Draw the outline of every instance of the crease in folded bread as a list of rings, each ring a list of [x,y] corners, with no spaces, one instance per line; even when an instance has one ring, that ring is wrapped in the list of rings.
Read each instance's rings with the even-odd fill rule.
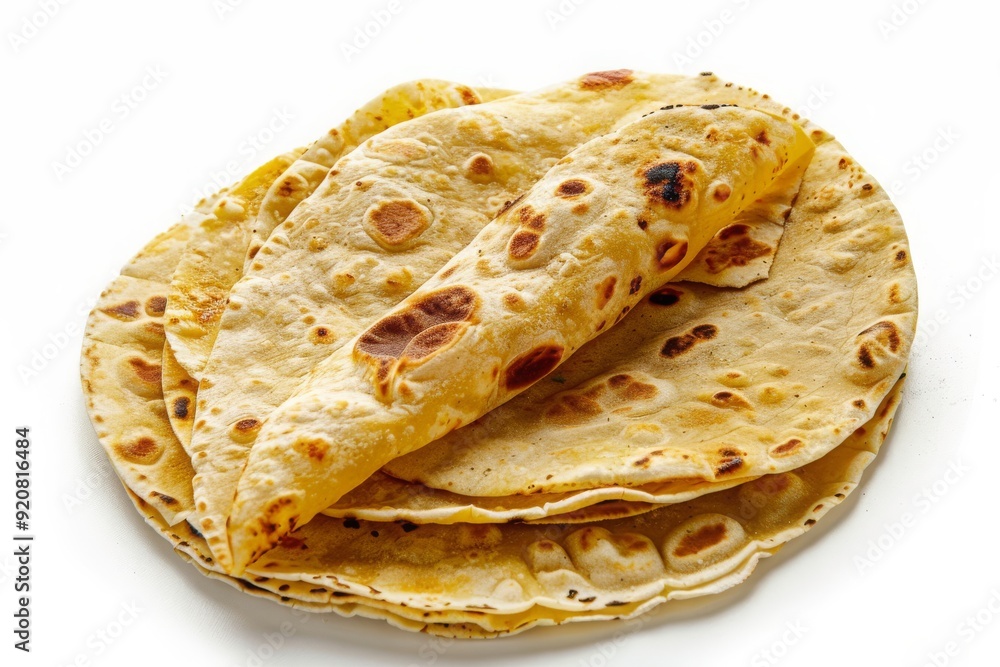
[[[916,283],[902,222],[884,191],[831,136],[768,97],[709,75],[683,77],[614,69],[524,94],[425,79],[389,89],[311,145],[274,158],[225,192],[215,194],[135,256],[103,295],[88,320],[81,363],[84,392],[98,438],[141,515],[202,573],[259,596],[308,610],[381,618],[399,627],[447,636],[490,637],[563,622],[633,617],[669,599],[717,593],[746,579],[758,561],[814,524],[854,489],[892,424],[916,322]]]

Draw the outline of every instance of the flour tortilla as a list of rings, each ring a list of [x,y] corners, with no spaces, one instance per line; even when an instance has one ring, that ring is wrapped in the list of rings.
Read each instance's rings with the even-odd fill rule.
[[[655,293],[624,322],[579,351],[557,374],[471,425],[385,467],[392,476],[462,495],[493,496],[560,493],[613,486],[641,488],[664,481],[686,480],[711,483],[792,469],[823,456],[869,418],[904,366],[916,330],[917,286],[902,221],[886,194],[835,140],[820,145],[808,168],[769,279],[733,292],[689,283],[674,283]],[[699,327],[710,327],[717,333],[710,339],[698,335]]]
[[[659,509],[640,518],[605,522],[584,526],[422,526],[361,522],[344,525],[327,518],[309,524],[238,579],[225,574],[213,559],[203,538],[186,523],[169,528],[152,507],[128,493],[149,524],[173,544],[176,551],[204,574],[224,581],[242,591],[310,611],[383,618],[398,627],[446,636],[482,638],[521,632],[533,626],[634,617],[666,601],[722,592],[746,579],[760,559],[775,554],[784,543],[807,531],[856,487],[865,468],[874,459],[890,428],[902,388],[902,380],[891,389],[873,418],[826,457],[793,472],[768,476],[738,488]]]
[[[581,143],[622,125],[668,102],[688,104],[739,104],[792,117],[791,111],[754,91],[726,83],[713,76],[685,77],[620,71],[595,73],[534,93],[513,96],[487,104],[437,112],[393,127],[345,157],[314,195],[303,201],[256,255],[244,278],[234,286],[198,397],[200,407],[191,446],[197,473],[194,484],[202,530],[220,559],[229,560],[225,525],[247,452],[266,416],[290,395],[300,380],[314,365],[419,286],[469,241],[496,212],[535,182],[553,164]],[[718,266],[705,273],[720,284],[766,276],[768,253],[751,260],[755,268],[742,275]],[[432,222],[418,238],[407,240],[393,210],[421,228],[420,219]],[[389,230],[388,236],[374,228],[379,224]]]
[[[314,192],[338,159],[371,137],[398,123],[441,109],[479,103],[483,100],[476,91],[464,85],[438,80],[419,80],[398,85],[384,92],[354,112],[350,117],[315,141],[306,149],[299,149],[273,159],[236,184],[194,235],[173,277],[167,315],[167,336],[178,362],[194,379],[199,379],[212,347],[229,290],[243,273],[244,264],[251,261],[273,229],[282,223],[297,204]],[[491,97],[501,94],[491,90]]]
[[[154,239],[122,269],[121,274],[101,296],[87,321],[81,358],[81,379],[89,412],[100,442],[119,476],[136,493],[153,506],[170,524],[183,520],[194,507],[190,479],[193,474],[190,460],[170,430],[162,397],[160,359],[164,341],[163,322],[168,280],[195,228],[207,217],[223,192],[201,201],[182,221]]]
[[[475,524],[424,524],[413,530],[405,524],[358,522],[356,526],[322,516],[307,524],[247,569],[247,575],[307,581],[345,592],[418,608],[442,610],[454,608],[504,614],[520,613],[536,606],[568,611],[584,611],[645,601],[666,593],[697,588],[736,573],[752,554],[773,549],[805,531],[852,489],[877,450],[900,397],[894,389],[880,406],[874,421],[824,458],[796,470],[764,477],[754,482],[629,518],[581,525]]]
[[[855,487],[864,468],[874,455],[887,427],[898,398],[899,385],[884,399],[884,404],[874,411],[873,422],[862,426],[866,431],[855,430],[853,438],[870,438],[870,442],[858,444],[852,439],[846,441],[857,445],[854,454],[848,453],[846,447],[838,447],[832,454],[845,453],[838,459],[828,456],[807,466],[790,477],[783,474],[769,478],[773,480],[784,479],[790,484],[767,483],[768,477],[757,481],[758,488],[746,485],[722,493],[729,494],[730,501],[723,501],[723,494],[711,494],[690,503],[722,501],[723,505],[688,504],[688,515],[716,512],[740,521],[747,535],[759,535],[761,540],[769,540],[757,547],[762,555],[772,552],[764,548],[764,544],[775,544],[792,537],[810,526]],[[281,577],[297,576],[301,583],[314,583],[317,590],[324,587],[331,591],[331,600],[353,594],[350,590],[365,590],[368,596],[376,595],[365,582],[374,582],[368,569],[358,580],[351,579],[355,574],[354,569],[359,558],[366,561],[374,554],[388,551],[394,554],[392,578],[406,579],[405,567],[413,568],[409,575],[411,579],[419,579],[425,570],[435,570],[438,566],[434,553],[426,553],[422,547],[410,554],[400,551],[400,538],[416,535],[428,527],[434,530],[461,529],[440,541],[449,543],[452,549],[461,550],[461,556],[467,556],[483,542],[459,538],[475,537],[479,531],[485,531],[486,546],[494,528],[501,531],[505,541],[509,530],[523,530],[550,531],[550,527],[530,526],[423,526],[415,530],[403,524],[394,524],[387,527],[393,531],[394,545],[372,542],[367,528],[386,528],[385,524],[359,524],[344,540],[348,546],[355,545],[361,552],[341,551],[334,549],[321,549],[322,541],[303,544],[288,540],[281,549],[284,553],[282,564],[290,564],[296,558],[300,561],[295,570],[283,573],[278,571],[281,564],[266,568],[266,572],[255,574],[252,567],[249,576],[265,576],[274,583],[278,593],[262,592],[243,583],[247,591],[280,598],[282,582],[273,575]],[[837,186],[843,178],[857,176],[854,172],[856,168],[838,144],[831,142],[817,149],[817,155],[807,174],[802,194],[790,219],[788,235],[783,243],[784,248],[808,248],[811,243],[816,243],[826,235],[843,240],[861,237],[857,232],[866,228],[865,219],[856,216],[841,225],[833,223],[857,208],[857,199],[873,195],[875,200],[890,208],[883,192],[875,185],[875,193],[863,189],[859,192]],[[448,595],[429,599],[414,598],[415,603],[446,608],[451,600],[471,599],[470,582],[465,579],[440,577],[447,582]],[[423,629],[427,632],[441,633],[447,636],[494,636],[508,631],[504,630],[489,631],[476,629],[473,624],[453,624],[449,626],[430,624]],[[159,530],[182,550],[195,551],[197,535],[181,522],[168,531],[164,529],[165,523],[161,520]],[[350,575],[336,580],[324,579],[324,574],[336,576],[336,566],[329,563],[327,569],[301,566],[305,561],[314,557],[340,558],[342,566],[350,570]],[[114,339],[124,346],[147,346],[130,340],[136,337],[142,339],[150,334],[140,319],[139,327],[131,324]],[[143,258],[135,262],[137,268],[161,261],[164,253],[156,250],[163,245],[155,243],[137,257]],[[912,271],[904,240],[902,246],[896,245],[894,259],[898,265],[892,270],[905,274]],[[746,562],[737,565],[732,558],[728,567],[716,568],[721,574],[716,580],[726,577],[725,571],[746,572]],[[818,491],[798,497],[800,487],[794,478],[801,478],[807,482],[807,487]],[[130,487],[138,479],[116,464],[116,469]],[[555,621],[539,618],[514,628],[509,632],[518,632],[536,623],[545,624]],[[867,289],[866,280],[859,275],[858,292],[864,294],[877,293],[878,289]],[[784,501],[790,489],[795,506],[803,508],[801,514],[796,515],[794,509],[785,514],[791,504]],[[202,563],[214,563],[205,542],[201,542]],[[895,214],[883,210],[878,218],[898,225]],[[291,537],[297,540],[318,525],[318,519]],[[85,376],[85,389],[89,393],[106,391],[108,384],[87,386]],[[297,602],[289,597],[283,602],[302,607],[320,604],[316,602]],[[489,573],[493,563],[485,558],[479,558],[478,562]],[[631,531],[638,519],[616,522]],[[153,474],[165,472],[161,467],[153,465],[143,469]],[[900,288],[893,290],[890,285],[886,296],[894,295],[896,301],[901,294]],[[625,319],[619,329],[625,325],[642,311],[637,309]],[[628,605],[615,605],[610,609],[616,612],[633,608]],[[419,622],[401,622],[410,629],[420,629]],[[685,507],[678,505],[661,510],[683,512]],[[650,512],[641,518],[644,522],[659,513]],[[573,568],[580,575],[580,563],[573,559]],[[542,538],[551,539],[554,533],[540,532]],[[915,295],[911,295],[909,307],[915,307]],[[334,527],[347,528],[339,522],[331,520]],[[716,565],[713,558],[705,562],[710,568]],[[572,545],[565,545],[565,541],[560,543],[565,552]],[[160,427],[169,435],[170,429],[164,424]],[[483,623],[502,623],[490,618]],[[101,424],[95,418],[95,426],[100,432]],[[545,575],[551,581],[558,581],[558,577]],[[581,597],[579,590],[573,598],[579,601]],[[856,182],[872,182],[867,177]],[[129,303],[125,301],[108,305],[121,305]],[[649,604],[657,601],[659,597],[652,597]],[[472,599],[471,604],[475,606],[480,600]],[[574,539],[573,548],[582,540]],[[377,545],[380,551],[372,551],[372,547]],[[704,307],[707,301],[701,299],[700,304]],[[869,218],[868,224],[879,221]],[[844,159],[844,170],[839,166]],[[268,587],[270,582],[259,582]],[[413,597],[412,590],[405,596]],[[834,258],[843,261],[843,255]],[[471,609],[484,615],[482,610]],[[573,378],[568,378],[566,384],[572,382]],[[595,605],[597,600],[585,604]],[[510,589],[505,586],[500,593]],[[383,613],[378,610],[370,613]]]
[[[490,496],[463,495],[413,482],[402,481],[384,473],[377,473],[322,512],[328,516],[362,518],[374,521],[406,520],[418,523],[489,522],[521,521],[542,522],[580,522],[631,515],[650,510],[659,504],[685,501],[708,492],[725,489],[746,481],[745,477],[710,482],[688,479],[662,481],[631,487],[616,485],[570,491]],[[746,235],[732,233],[752,224],[781,228],[797,193],[807,161],[802,160],[787,171],[779,180],[776,189],[754,202],[724,231],[722,240],[741,239],[741,245],[729,244],[728,269],[739,271],[747,266],[742,260],[756,253],[752,245],[746,243]],[[607,349],[607,367],[595,366],[589,356],[571,358],[562,368],[574,376],[577,363],[583,363],[592,375],[613,367],[631,372],[660,365],[659,351],[644,355],[632,349]],[[632,311],[631,320],[645,320],[664,308],[642,300]],[[556,436],[566,441],[573,440],[573,426],[567,424]],[[688,280],[700,268],[692,262],[680,276]],[[510,408],[504,405],[495,412],[504,413]],[[717,252],[715,256],[721,263],[723,255]],[[601,345],[597,341],[583,349]],[[633,388],[633,393],[643,393],[640,388]],[[475,473],[471,463],[467,471]]]
[[[165,332],[175,359],[197,381],[214,341],[213,329],[225,307],[228,290],[242,273],[242,267],[251,231],[249,227],[254,221],[265,197],[270,193],[272,186],[305,152],[305,148],[298,148],[269,160],[233,186],[229,192],[217,202],[210,215],[196,227],[172,276],[165,318]],[[293,191],[292,184],[286,181],[287,189],[281,191],[291,200]]]
[[[166,314],[165,328],[168,344],[164,350],[163,387],[172,427],[185,448],[189,450],[196,409],[196,387],[213,346],[229,291],[270,234],[304,198],[312,194],[338,159],[372,136],[394,125],[439,109],[479,103],[512,94],[507,91],[490,89],[480,92],[463,85],[439,80],[419,80],[394,86],[358,109],[350,117],[315,141],[306,149],[298,149],[272,159],[236,184],[194,231],[172,276]]]
[[[392,459],[415,450],[496,407],[548,374],[582,345],[618,323],[638,301],[679,274],[721,229],[771,187],[785,167],[810,154],[814,146],[798,125],[777,116],[731,106],[707,105],[663,108],[569,153],[515,204],[501,214],[413,295],[323,362],[294,395],[272,413],[261,430],[241,478],[228,526],[236,574],[290,531],[309,520]]]

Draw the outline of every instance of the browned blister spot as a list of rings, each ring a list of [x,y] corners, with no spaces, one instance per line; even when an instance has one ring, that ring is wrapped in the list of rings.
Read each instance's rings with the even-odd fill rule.
[[[465,86],[460,86],[459,89],[463,102],[467,105],[474,105],[480,103],[480,99],[473,90]]]
[[[629,294],[633,295],[639,292],[642,282],[642,276],[638,275],[630,281]]]
[[[160,458],[165,448],[151,437],[141,437],[134,441],[123,443],[115,443],[114,448],[123,458],[133,463],[147,465],[154,463]]]
[[[430,222],[426,214],[415,202],[408,200],[394,200],[381,203],[369,212],[369,221],[386,245],[395,246],[400,245],[415,238],[428,228]]]
[[[508,365],[505,371],[505,387],[509,390],[521,389],[531,385],[546,375],[558,365],[562,358],[565,349],[560,345],[545,345],[534,349],[520,356]]]
[[[293,448],[298,452],[318,462],[322,462],[329,449],[329,445],[321,440],[297,440]]]
[[[710,340],[716,336],[717,332],[717,328],[713,325],[700,325],[695,327],[688,333],[682,335],[668,338],[661,350],[661,355],[672,358],[684,353],[700,341],[706,340]]]
[[[860,399],[856,399],[858,400],[853,401],[853,405],[857,408],[863,410],[866,408],[866,404],[864,400]]]
[[[679,302],[683,292],[669,287],[664,287],[649,295],[648,300],[651,304],[659,306],[671,306]]]
[[[633,380],[632,376],[625,374],[617,374],[608,379],[608,385],[613,389],[617,389],[625,386],[632,382]]]
[[[746,266],[751,260],[771,254],[771,246],[757,241],[750,236],[750,226],[741,223],[728,226],[720,231],[708,245],[704,253],[706,267],[709,273],[716,274],[732,266]]]
[[[280,197],[289,197],[296,192],[296,186],[295,179],[291,177],[286,177],[280,184],[277,192]]]
[[[484,153],[478,153],[471,156],[464,165],[466,176],[471,180],[482,183],[489,181],[493,175],[494,171],[494,163],[491,157]]]
[[[617,282],[617,278],[614,276],[610,276],[596,286],[597,296],[596,305],[599,310],[605,308],[613,296]]]
[[[714,406],[726,409],[747,410],[752,409],[752,405],[743,397],[736,393],[725,391],[721,391],[713,394],[711,402]]]
[[[693,556],[705,550],[722,542],[727,537],[727,527],[722,523],[707,525],[685,535],[674,550],[673,555],[677,557]]]
[[[466,325],[459,322],[447,322],[429,328],[422,331],[413,338],[403,351],[402,359],[417,360],[425,358],[442,349],[457,338]]]
[[[856,354],[856,359],[861,368],[868,370],[875,369],[879,364],[878,357],[887,350],[891,353],[897,353],[903,344],[902,338],[899,330],[895,324],[886,320],[878,322],[861,332],[857,337],[860,341]]]
[[[721,202],[727,201],[731,194],[731,189],[729,185],[723,183],[716,186],[713,191],[713,197],[716,201]]]
[[[556,190],[555,194],[560,197],[565,198],[573,198],[585,194],[590,191],[591,187],[587,182],[579,179],[570,179],[561,183]]]
[[[901,344],[901,338],[900,333],[896,325],[892,322],[883,320],[875,324],[861,332],[857,337],[867,336],[871,336],[880,343],[883,347],[887,347],[891,352],[897,352]]]
[[[697,338],[701,340],[710,340],[716,336],[718,331],[716,326],[709,324],[699,325],[692,329],[692,334]]]
[[[322,326],[318,326],[311,330],[310,335],[310,340],[316,344],[329,344],[333,342],[334,336],[328,327]]]
[[[584,215],[589,209],[589,205],[585,202],[580,202],[572,207],[571,212],[578,215]]]
[[[384,317],[374,324],[361,336],[356,344],[356,350],[374,357],[388,360],[401,358],[408,345],[421,333],[439,325],[469,320],[475,312],[477,305],[477,298],[473,290],[464,286],[453,286],[433,292],[420,298],[400,312],[396,312]]]
[[[629,69],[615,69],[617,70],[602,71],[589,73],[583,76],[580,81],[580,88],[586,90],[597,90],[616,89],[624,87],[633,81],[633,71]]]
[[[102,309],[102,312],[110,316],[123,321],[129,321],[138,318],[140,314],[140,305],[138,301],[134,300],[130,300],[121,304]]]
[[[666,341],[661,349],[661,354],[669,358],[673,358],[685,352],[695,345],[696,340],[691,334],[684,334],[684,335],[672,337]]]
[[[511,292],[503,295],[502,300],[505,307],[512,310],[520,310],[524,308],[526,304],[521,296],[516,293]]]
[[[161,366],[157,364],[151,364],[138,357],[132,357],[128,362],[134,373],[142,382],[152,384],[160,384],[162,376],[161,371]]]
[[[758,143],[769,146],[771,143],[766,131],[762,129],[756,136],[755,139]]]
[[[522,227],[524,227],[541,232],[545,228],[546,216],[544,212],[536,212],[532,206],[527,205],[517,210],[517,215]]]
[[[544,213],[539,213],[523,224],[528,228],[540,232],[544,230],[545,228],[546,217]]]
[[[540,237],[536,232],[532,231],[522,230],[513,235],[508,245],[508,253],[511,258],[517,260],[523,260],[532,256],[537,249],[540,243]]]
[[[771,451],[772,456],[782,457],[792,454],[804,444],[801,440],[793,438],[784,443],[773,448]]]
[[[898,262],[903,263],[906,261],[907,255],[906,250],[898,250],[895,256],[895,260]]]
[[[666,271],[675,267],[683,260],[687,253],[688,245],[687,240],[677,240],[668,238],[662,241],[657,248],[657,265],[661,271]]]
[[[492,162],[489,157],[483,154],[475,155],[470,161],[469,166],[469,172],[482,175],[488,174],[492,172]]]
[[[646,195],[652,202],[675,209],[682,209],[691,199],[694,187],[694,182],[692,175],[697,171],[697,164],[691,161],[683,162],[672,161],[657,164],[640,170],[640,175],[644,180],[644,188]]]
[[[325,239],[321,237],[317,236],[313,236],[310,240],[308,246],[309,250],[313,252],[319,252],[324,250],[329,247],[329,242]]]
[[[167,297],[157,295],[151,297],[146,301],[145,308],[146,314],[152,317],[162,316],[164,314],[167,303]]]
[[[150,493],[150,497],[159,499],[160,501],[169,506],[177,504],[178,502],[175,498],[157,491],[153,491]]]
[[[238,433],[246,434],[258,431],[261,425],[260,421],[254,418],[245,418],[236,422],[233,427],[233,430]]]
[[[642,382],[626,374],[617,374],[608,379],[608,385],[615,391],[618,396],[626,402],[641,400],[647,400],[654,397],[659,391],[657,387],[651,384]]]
[[[190,403],[190,399],[186,397],[179,397],[174,401],[173,408],[173,414],[176,419],[187,419],[190,415],[189,409]]]
[[[729,474],[737,470],[744,465],[743,459],[739,456],[731,456],[733,457],[728,457],[722,460],[716,469],[716,474],[721,476]]]

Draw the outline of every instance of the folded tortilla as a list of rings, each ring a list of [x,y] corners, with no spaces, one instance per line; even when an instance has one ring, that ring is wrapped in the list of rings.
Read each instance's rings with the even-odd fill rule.
[[[198,412],[190,449],[197,474],[193,483],[200,528],[221,562],[230,560],[226,524],[245,459],[264,419],[289,396],[315,365],[416,289],[477,234],[499,209],[522,193],[570,150],[666,104],[739,104],[795,118],[790,109],[753,90],[706,75],[691,77],[616,70],[592,73],[533,93],[515,95],[486,104],[439,111],[392,127],[344,157],[313,195],[301,202],[255,256],[243,279],[234,286],[197,396]],[[718,248],[707,247],[687,268],[708,284],[738,287],[767,276],[782,227],[769,222],[742,226],[736,234],[719,233]]]
[[[561,160],[520,200],[511,205],[413,295],[319,365],[300,390],[267,418],[241,477],[228,525],[236,575],[297,525],[302,525],[386,463],[478,418],[544,377],[583,344],[620,321],[645,295],[661,287],[687,266],[714,235],[771,186],[787,166],[813,151],[813,144],[798,125],[778,116],[732,106],[667,106],[629,124],[617,132],[590,141]],[[716,328],[700,327],[693,336],[710,341]],[[390,199],[373,213],[403,204]]]
[[[440,109],[475,104],[509,95],[508,91],[472,88],[452,82],[428,79],[403,83],[392,87],[356,110],[350,117],[318,138],[307,149],[298,149],[272,159],[235,184],[194,229],[171,279],[164,324],[168,344],[163,351],[163,387],[172,427],[186,449],[190,449],[191,434],[196,418],[197,386],[216,339],[230,291],[273,230],[285,220],[294,208],[318,188],[338,159],[374,135],[397,124]]]

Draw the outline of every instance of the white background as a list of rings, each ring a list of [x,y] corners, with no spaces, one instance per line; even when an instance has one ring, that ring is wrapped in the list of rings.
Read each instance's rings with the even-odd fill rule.
[[[32,427],[34,561],[32,573],[33,653],[13,651],[13,549],[0,545],[0,661],[4,664],[247,664],[285,620],[296,629],[263,665],[359,664],[680,665],[996,665],[1000,651],[1000,607],[997,525],[1000,330],[997,91],[1000,56],[996,3],[883,0],[815,4],[782,0],[685,2],[443,2],[399,0],[399,11],[355,54],[343,50],[389,1],[321,2],[164,2],[7,0],[0,11],[1,158],[0,283],[2,303],[0,470],[0,540],[7,546],[13,530],[14,427]],[[895,199],[909,232],[920,285],[921,329],[896,427],[860,490],[812,531],[763,564],[747,583],[713,599],[666,605],[638,629],[621,624],[578,624],[485,643],[437,641],[374,621],[296,614],[201,577],[140,521],[114,478],[86,417],[77,374],[82,323],[93,300],[132,254],[171,223],[235,160],[238,176],[280,151],[309,142],[382,89],[409,78],[438,77],[479,85],[529,89],[592,71],[619,67],[692,73],[707,69],[770,94],[827,127],[886,186],[899,182]],[[59,175],[56,165],[107,117],[113,127],[77,167]],[[259,150],[245,142],[274,119],[276,110],[294,118]],[[118,99],[142,83],[148,68],[163,73],[131,110]],[[121,617],[131,622],[109,645],[97,637]],[[133,620],[122,605],[138,607]],[[983,626],[967,624],[979,612]],[[909,526],[893,529],[909,513]]]

